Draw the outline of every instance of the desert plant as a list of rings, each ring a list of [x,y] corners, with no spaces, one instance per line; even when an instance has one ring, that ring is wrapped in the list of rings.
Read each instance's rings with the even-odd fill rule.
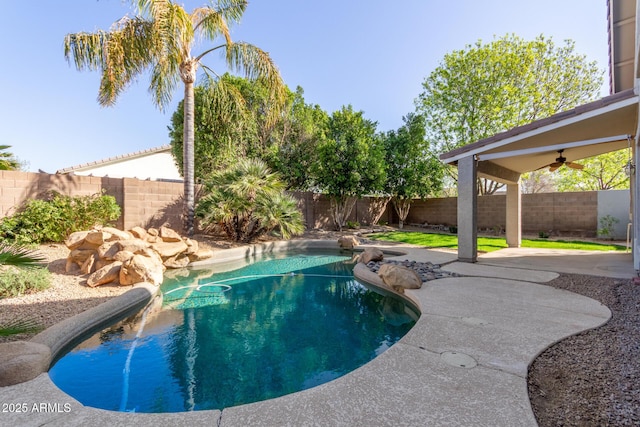
[[[611,215],[606,215],[601,217],[599,221],[600,225],[598,232],[599,237],[606,238],[613,240],[615,231],[615,227],[619,222],[619,220]]]
[[[280,179],[278,174],[274,173],[260,160],[241,160],[235,165],[224,171],[213,173],[205,183],[205,194],[197,204],[196,214],[200,219],[200,224],[206,229],[221,228],[232,241],[248,242],[263,235],[278,230],[284,239],[296,234],[301,234],[304,230],[303,220],[294,199],[284,193],[285,184]]]
[[[46,289],[50,286],[50,272],[45,268],[40,267],[25,270],[21,269],[10,268],[0,271],[0,298],[13,297],[36,292]]]

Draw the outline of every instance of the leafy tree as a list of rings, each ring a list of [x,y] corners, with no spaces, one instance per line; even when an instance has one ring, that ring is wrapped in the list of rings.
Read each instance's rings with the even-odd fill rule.
[[[441,64],[423,81],[423,91],[416,100],[417,109],[425,115],[428,139],[437,145],[439,152],[445,152],[574,107],[597,98],[602,82],[602,72],[598,70],[596,63],[587,61],[585,56],[574,53],[574,43],[568,40],[561,46],[556,46],[552,39],[541,35],[532,41],[526,41],[514,35],[508,35],[485,44],[480,41],[463,49],[446,54]],[[501,186],[496,183],[484,184],[478,186],[486,194],[494,192]]]
[[[520,181],[522,194],[531,194],[556,191],[557,174],[542,169],[522,174]]]
[[[235,162],[246,155],[248,142],[256,139],[256,125],[245,101],[243,94],[236,85],[239,81],[244,79],[225,74],[217,82],[207,81],[195,88],[194,133],[194,176],[196,180],[205,178],[213,170],[222,170]],[[169,134],[171,141],[172,151],[180,172],[184,174],[183,144],[184,126],[184,101],[181,101],[177,109],[172,116]]]
[[[576,162],[584,166],[583,170],[576,170],[565,167],[562,167],[556,171],[558,173],[557,186],[559,191],[592,191],[614,189],[622,189],[629,188],[629,179],[626,168],[629,161],[629,154],[627,149],[616,151],[585,159]]]
[[[218,227],[224,231],[231,240],[245,243],[277,229],[285,240],[294,234],[301,234],[304,230],[302,215],[297,208],[296,201],[283,193],[285,186],[277,173],[273,173],[261,160],[242,159],[228,170],[213,173],[205,184],[205,194],[197,205],[197,213],[204,227],[211,229]]]
[[[414,114],[410,114],[403,118],[405,124],[396,131],[389,131],[383,137],[387,167],[387,177],[385,187],[385,191],[392,196],[392,203],[399,217],[399,228],[403,228],[403,224],[409,212],[413,199],[418,198],[423,199],[438,192],[442,186],[443,166],[433,153],[429,144],[425,139],[425,128],[424,117]]]
[[[7,151],[12,146],[6,145],[0,145],[0,170],[20,170],[20,163],[11,152]]]
[[[384,152],[381,139],[376,137],[376,123],[365,119],[362,112],[356,112],[349,106],[333,113],[328,122],[327,137],[318,147],[318,155],[314,170],[314,174],[318,188],[330,197],[331,205],[331,214],[336,228],[341,231],[358,197],[370,193],[374,193],[382,190],[386,178],[384,156]]]
[[[162,108],[169,102],[180,80],[184,85],[184,152],[183,159],[185,232],[189,235],[193,234],[194,200],[194,84],[199,66],[209,70],[202,62],[207,54],[217,51],[223,52],[226,66],[235,71],[243,71],[247,79],[264,79],[266,87],[271,88],[271,98],[276,105],[283,99],[284,85],[276,67],[267,53],[250,44],[232,42],[228,25],[239,22],[248,4],[247,0],[220,0],[210,5],[195,8],[189,15],[181,5],[169,0],[138,0],[134,2],[138,15],[133,18],[126,16],[116,22],[109,31],[68,34],[64,41],[66,59],[73,58],[76,68],[80,70],[97,70],[102,73],[98,100],[101,105],[112,106],[121,92],[139,75],[150,69],[150,92],[156,105]],[[196,55],[191,53],[198,40],[220,42]]]
[[[301,87],[297,87],[296,91],[292,96],[292,100],[286,114],[280,122],[278,132],[279,138],[268,150],[266,160],[272,168],[280,173],[287,182],[290,189],[306,191],[313,188],[314,180],[311,171],[316,160],[318,147],[326,138],[329,115],[317,105],[306,104],[303,96],[304,92]]]

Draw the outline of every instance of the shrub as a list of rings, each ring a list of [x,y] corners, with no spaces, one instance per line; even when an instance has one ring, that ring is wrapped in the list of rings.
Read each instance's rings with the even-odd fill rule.
[[[50,286],[50,272],[45,268],[39,267],[37,268],[24,269],[8,268],[0,271],[0,298],[13,297],[36,292],[46,289]]]
[[[615,227],[619,222],[619,220],[611,215],[607,215],[600,218],[599,223],[600,221],[600,229],[598,229],[598,233],[599,237],[604,238],[608,238],[612,240],[614,239],[615,231]]]
[[[48,241],[53,242],[61,242],[72,232],[88,229],[96,225],[111,225],[120,215],[121,211],[113,196],[102,194],[71,197],[52,192],[47,200],[28,200],[15,215],[0,220],[0,238],[20,244],[35,244]]]
[[[352,229],[356,229],[360,227],[360,223],[356,221],[348,221],[346,222],[347,228]]]
[[[205,183],[205,194],[198,203],[196,213],[200,219],[200,224],[206,229],[218,228],[224,231],[231,240],[245,243],[273,231],[279,231],[283,238],[288,238],[292,235],[301,234],[304,230],[303,220],[295,200],[284,193],[284,183],[280,180],[279,175],[271,172],[261,160],[242,160],[227,170],[213,173]]]

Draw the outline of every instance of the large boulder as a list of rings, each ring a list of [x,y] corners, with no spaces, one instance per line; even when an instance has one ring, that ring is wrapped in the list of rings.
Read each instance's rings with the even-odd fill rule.
[[[95,287],[101,285],[113,282],[119,279],[119,275],[121,267],[124,263],[116,261],[103,267],[91,274],[87,280],[87,285],[91,287]]]
[[[131,230],[128,231],[134,236],[132,237],[138,238],[142,240],[146,240],[148,236],[148,235],[147,231],[143,228],[138,226],[134,226]]]
[[[151,244],[151,248],[157,252],[163,259],[171,258],[181,253],[186,251],[188,248],[186,244],[181,240],[176,242],[157,242]]]
[[[422,281],[419,275],[414,271],[406,267],[390,264],[382,264],[378,272],[378,275],[386,285],[395,290],[402,293],[406,289],[419,289],[422,285]]]
[[[65,246],[70,250],[73,250],[79,247],[83,243],[85,238],[90,231],[81,231],[75,232],[70,234],[64,242]]]
[[[193,262],[197,261],[201,261],[213,257],[213,251],[210,249],[200,248],[196,253],[190,254],[188,255],[190,260]]]
[[[127,251],[131,252],[135,254],[143,252],[146,248],[150,247],[150,244],[139,239],[130,238],[132,239],[121,240],[117,242],[120,251]]]
[[[383,252],[378,248],[372,247],[374,248],[366,248],[360,256],[359,261],[366,264],[372,261],[382,261],[384,257]]]
[[[159,265],[152,259],[143,255],[137,254],[123,264],[120,270],[119,277],[121,285],[132,285],[141,282],[148,282],[158,286],[163,283],[163,278],[164,266],[161,264]]]
[[[85,242],[98,246],[102,245],[104,242],[110,240],[113,234],[103,231],[105,230],[93,230],[86,234]]]
[[[103,227],[102,230],[104,232],[109,233],[112,235],[110,239],[111,240],[125,240],[132,239],[133,235],[127,231],[123,231],[113,227]]]
[[[173,229],[164,226],[159,229],[159,235],[165,243],[166,242],[178,242],[182,241],[182,237],[175,231]]]
[[[189,256],[185,253],[182,253],[166,259],[163,263],[167,268],[177,269],[186,267],[190,262]]]
[[[338,243],[341,249],[352,249],[357,246],[360,244],[359,243],[358,239],[354,236],[342,236],[338,239]]]

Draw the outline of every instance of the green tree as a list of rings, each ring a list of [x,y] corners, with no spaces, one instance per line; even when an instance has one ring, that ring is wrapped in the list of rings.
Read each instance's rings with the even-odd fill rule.
[[[428,142],[425,138],[425,120],[421,115],[410,114],[403,118],[405,124],[396,131],[388,131],[383,138],[386,157],[387,175],[385,190],[392,198],[393,205],[399,217],[399,228],[403,228],[403,224],[407,217],[413,200],[417,198],[423,199],[436,194],[442,188],[443,166],[434,154]]]
[[[314,179],[311,171],[316,160],[318,147],[326,138],[329,115],[319,106],[305,103],[304,93],[301,87],[297,87],[296,91],[292,96],[292,101],[287,109],[287,113],[279,123],[278,130],[279,137],[268,151],[266,160],[272,168],[280,173],[287,182],[290,189],[305,191],[312,189],[314,184]]]
[[[541,35],[532,41],[526,41],[514,35],[508,35],[485,44],[480,41],[463,49],[446,54],[441,64],[423,81],[423,91],[416,100],[417,109],[425,115],[428,139],[437,145],[439,153],[448,151],[574,107],[597,98],[602,82],[602,73],[594,62],[588,62],[585,56],[574,53],[574,43],[568,39],[562,46],[556,46],[552,39]],[[479,187],[483,193],[489,194],[501,187],[496,183],[482,183]]]
[[[20,170],[20,163],[11,152],[7,151],[12,147],[8,145],[0,145],[0,170]]]
[[[614,189],[622,189],[629,188],[629,178],[627,169],[629,162],[629,151],[626,149],[616,151],[585,159],[580,160],[576,162],[584,166],[583,170],[578,170],[562,167],[555,172],[559,175],[556,180],[558,191],[592,191]]]
[[[206,81],[195,88],[194,133],[194,179],[200,180],[207,176],[211,171],[224,169],[246,155],[246,141],[256,139],[255,126],[242,94],[233,84],[239,78],[226,74],[216,82]],[[184,133],[184,101],[181,101],[172,116],[169,132],[173,154],[180,172],[184,175],[184,161],[183,157],[184,149],[183,139]]]
[[[113,105],[120,94],[136,77],[150,70],[150,92],[154,101],[161,109],[168,104],[180,80],[184,85],[184,153],[183,157],[184,185],[184,227],[187,234],[192,236],[195,201],[194,166],[194,85],[199,67],[209,70],[202,62],[207,54],[218,51],[224,52],[225,65],[234,71],[242,71],[248,79],[262,79],[271,91],[273,103],[278,104],[283,97],[284,84],[276,67],[267,53],[250,44],[233,42],[230,35],[229,26],[240,21],[248,3],[246,0],[220,0],[209,5],[196,8],[189,14],[179,5],[170,0],[134,0],[138,15],[133,18],[126,16],[117,21],[109,31],[68,34],[64,41],[66,59],[73,59],[77,69],[99,70],[102,74],[98,100],[103,107]],[[191,54],[199,40],[221,42],[197,54]]]
[[[198,203],[197,212],[204,227],[211,228],[219,227],[232,241],[247,242],[278,229],[284,239],[296,234],[301,234],[304,230],[302,215],[297,207],[296,201],[291,197],[283,194],[285,185],[277,173],[272,173],[262,160],[241,159],[229,169],[219,172],[214,172],[205,182],[205,194]]]
[[[376,123],[365,119],[361,111],[355,112],[350,105],[333,113],[328,121],[327,138],[318,147],[318,155],[314,170],[314,175],[318,188],[330,198],[332,219],[336,228],[341,231],[358,197],[382,191],[386,177],[384,157],[384,150],[381,139],[376,136]]]

